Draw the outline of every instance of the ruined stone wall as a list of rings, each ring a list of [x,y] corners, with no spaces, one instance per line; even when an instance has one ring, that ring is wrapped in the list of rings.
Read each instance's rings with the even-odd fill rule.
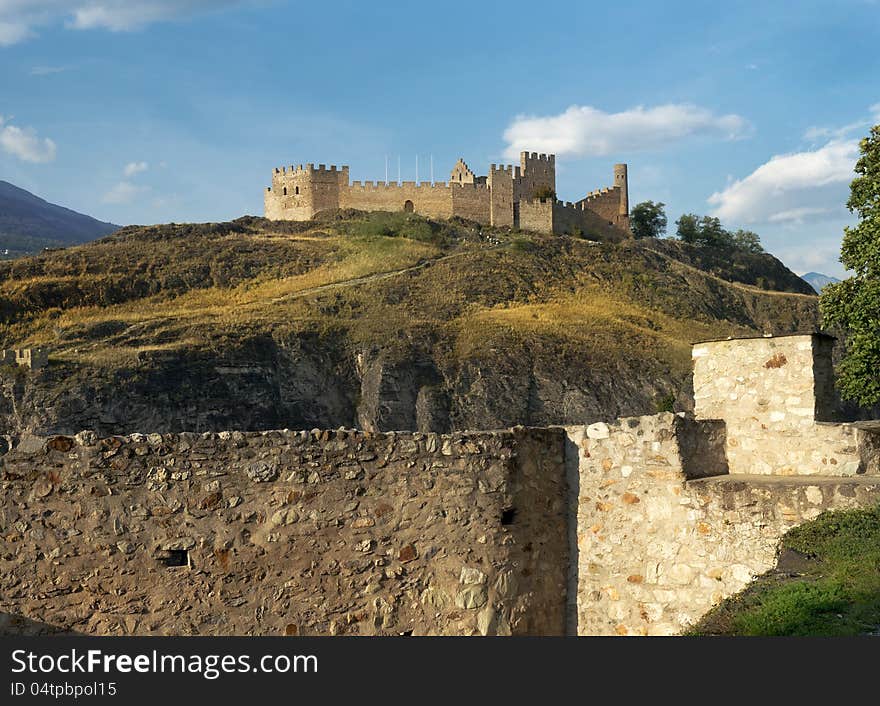
[[[607,222],[594,212],[580,204],[575,204],[567,202],[556,201],[553,206],[552,221],[552,232],[561,235],[591,236],[596,239],[616,242],[624,239],[625,235],[622,231],[611,235],[612,231],[607,228]]]
[[[368,211],[404,211],[408,200],[412,203],[414,212],[433,218],[450,218],[453,214],[453,188],[443,183],[433,185],[429,182],[418,183],[410,181],[400,183],[365,182],[355,181],[349,187],[342,189],[340,197],[340,207],[358,209]],[[485,218],[488,219],[488,207]]]
[[[568,458],[578,495],[576,518],[577,545],[575,563],[576,605],[570,606],[578,635],[666,635],[680,632],[723,599],[741,590],[754,577],[773,567],[780,538],[789,528],[818,516],[824,510],[874,505],[880,498],[880,477],[743,477],[724,473],[724,423],[694,422],[668,413],[568,429],[570,442]]]
[[[608,222],[617,225],[619,221],[621,202],[622,197],[620,188],[616,186],[595,191],[588,194],[586,198],[578,202],[597,214]]]
[[[563,634],[568,556],[563,430],[517,430],[443,436],[432,434],[292,431],[156,434],[99,439],[85,431],[75,437],[23,438],[2,458],[0,526],[4,535],[0,560],[0,613],[87,634],[279,635],[300,634]]]
[[[693,350],[695,415],[702,419],[723,418],[727,424],[727,453],[732,473],[849,475],[868,472],[871,459],[866,457],[865,446],[871,443],[872,433],[857,424],[823,424],[819,422],[834,418],[836,408],[831,355],[833,338],[810,334],[698,343]]]

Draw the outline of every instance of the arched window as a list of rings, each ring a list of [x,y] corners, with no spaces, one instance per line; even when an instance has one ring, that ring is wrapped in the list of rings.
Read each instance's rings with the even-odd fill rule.
[[[283,195],[287,196],[287,187],[283,187]]]
[[[299,193],[299,188],[297,185],[295,188],[295,194],[298,195]]]
[[[414,205],[412,201],[410,200],[406,200],[404,204],[404,211],[408,213],[413,213],[414,211]]]

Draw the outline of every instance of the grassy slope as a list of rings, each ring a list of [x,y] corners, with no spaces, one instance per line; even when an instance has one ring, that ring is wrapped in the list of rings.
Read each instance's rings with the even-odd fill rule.
[[[795,557],[795,566],[781,566],[757,579],[744,591],[724,601],[703,618],[689,633],[695,635],[741,635],[764,636],[795,635],[857,635],[876,631],[880,625],[880,506],[872,510],[828,511],[815,520],[795,528],[786,534],[781,543],[783,553]]]
[[[511,347],[541,351],[553,356],[576,356],[595,367],[648,357],[683,375],[690,363],[690,341],[701,338],[749,333],[767,327],[780,332],[809,326],[815,319],[815,296],[803,294],[802,282],[767,256],[702,252],[675,243],[599,244],[576,238],[560,238],[493,230],[462,222],[436,223],[400,214],[344,214],[309,223],[275,223],[249,217],[227,224],[174,225],[125,229],[99,242],[0,264],[0,338],[3,344],[50,345],[55,358],[84,366],[113,368],[133,363],[138,351],[185,347],[212,350],[231,340],[269,332],[276,339],[304,333],[341,336],[353,346],[423,347],[450,361],[478,354],[490,362],[494,350]]]

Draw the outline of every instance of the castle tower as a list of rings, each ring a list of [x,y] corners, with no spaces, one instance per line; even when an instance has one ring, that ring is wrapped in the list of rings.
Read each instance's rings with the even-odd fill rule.
[[[328,169],[323,163],[316,167],[310,163],[305,165],[276,168],[273,172],[272,185],[264,194],[264,210],[266,218],[273,220],[308,220],[321,211],[340,208],[340,191],[349,187],[349,166],[342,166],[339,170],[334,164]]]
[[[520,157],[520,176],[514,186],[514,199],[518,201],[535,199],[537,194],[544,192],[556,193],[555,166],[555,155],[521,152]]]
[[[624,163],[614,164],[614,181],[613,185],[620,188],[619,215],[623,217],[628,217],[628,185],[627,164]]]

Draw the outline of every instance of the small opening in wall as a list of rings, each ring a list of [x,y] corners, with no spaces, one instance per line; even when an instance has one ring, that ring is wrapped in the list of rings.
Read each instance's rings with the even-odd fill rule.
[[[517,512],[515,508],[507,508],[502,511],[501,520],[501,525],[510,525],[514,522]]]
[[[287,196],[287,187],[283,187],[283,195]]]
[[[159,558],[160,563],[169,568],[189,566],[188,550],[178,549],[169,549],[161,552]]]
[[[297,185],[295,188],[295,194],[298,195],[299,193],[299,188]]]

